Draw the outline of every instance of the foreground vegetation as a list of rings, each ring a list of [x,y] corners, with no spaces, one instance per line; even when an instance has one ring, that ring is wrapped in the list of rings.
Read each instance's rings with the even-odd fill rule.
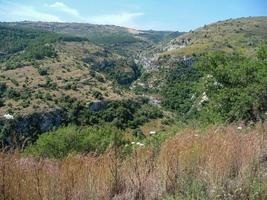
[[[213,127],[200,131],[189,128],[168,137],[162,142],[153,145],[148,142],[143,146],[132,144],[119,144],[115,142],[104,153],[97,156],[93,154],[81,155],[71,155],[61,160],[35,159],[31,157],[25,157],[18,153],[0,153],[0,159],[1,163],[0,170],[1,199],[169,199],[267,199],[266,165],[266,161],[263,157],[266,146],[266,124],[259,124],[255,127],[239,129],[235,126],[221,127]],[[125,148],[130,148],[129,153],[125,154]]]

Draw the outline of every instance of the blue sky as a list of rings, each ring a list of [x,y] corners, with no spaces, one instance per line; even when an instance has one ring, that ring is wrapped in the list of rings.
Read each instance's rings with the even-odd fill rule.
[[[207,24],[221,20],[233,18],[252,16],[267,16],[267,0],[42,0],[0,0],[0,21],[20,21],[24,20],[39,21],[79,22],[93,23],[98,24],[111,24],[140,29],[171,30],[188,31]]]

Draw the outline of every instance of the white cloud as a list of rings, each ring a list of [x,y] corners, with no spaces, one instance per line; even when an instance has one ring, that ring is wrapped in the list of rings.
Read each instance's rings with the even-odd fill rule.
[[[145,15],[142,13],[138,13],[122,12],[124,13],[106,15],[93,16],[86,19],[91,23],[100,24],[118,25],[121,26],[134,26],[134,19],[137,19],[135,18]]]
[[[111,14],[95,15],[88,16],[82,15],[76,10],[63,3],[59,1],[53,3],[49,5],[44,3],[44,7],[37,7],[30,5],[24,5],[22,4],[9,2],[4,0],[0,5],[0,21],[21,21],[25,20],[34,21],[60,22],[63,22],[64,16],[60,15],[59,11],[64,12],[70,16],[66,19],[72,20],[76,22],[80,22],[98,24],[116,25],[135,28],[139,27],[136,24],[136,18],[145,15],[140,12],[130,12],[128,11]],[[55,10],[52,12],[51,7]],[[57,14],[51,14],[55,12]]]
[[[61,2],[56,2],[48,6],[52,7],[50,8],[55,8],[70,15],[77,17],[81,17],[80,16],[79,12],[75,9],[72,8]]]
[[[58,17],[56,16],[45,12],[39,11],[34,7],[32,6],[24,6],[24,5],[7,2],[3,2],[1,6],[0,4],[0,17],[1,21],[20,21],[24,20],[41,21],[54,21],[61,22],[62,20]]]

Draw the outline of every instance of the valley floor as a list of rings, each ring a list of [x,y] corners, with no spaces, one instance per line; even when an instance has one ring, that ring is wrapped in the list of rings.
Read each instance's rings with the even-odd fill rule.
[[[267,124],[259,124],[252,128],[238,127],[233,125],[225,127],[218,126],[200,130],[189,128],[170,136],[163,142],[159,141],[156,136],[142,146],[134,144],[127,144],[120,148],[115,147],[100,156],[92,155],[83,155],[69,156],[63,160],[37,159],[26,157],[20,153],[0,153],[0,186],[1,194],[0,199],[111,199],[166,199],[170,200],[177,199],[267,199],[267,176],[266,169],[267,157],[266,153],[267,145]]]

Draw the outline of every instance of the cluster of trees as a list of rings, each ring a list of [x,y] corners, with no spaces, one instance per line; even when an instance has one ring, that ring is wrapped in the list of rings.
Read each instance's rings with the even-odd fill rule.
[[[108,79],[113,80],[117,83],[121,85],[129,85],[141,75],[141,67],[134,63],[135,62],[131,59],[105,59],[101,61],[97,61],[97,59],[98,58],[94,59],[91,58],[90,62],[92,65],[92,69],[99,72],[104,73]]]
[[[6,83],[4,82],[0,82],[0,107],[4,106],[4,92],[6,91],[7,87]]]
[[[110,45],[123,45],[138,42],[141,40],[135,37],[131,34],[125,32],[124,34],[123,32],[117,33],[109,33],[101,32],[103,33],[98,33],[94,35],[88,37],[90,41],[91,41],[96,44],[100,44],[109,46]]]
[[[122,136],[121,137],[122,132],[114,127],[109,125],[98,126],[90,127],[80,127],[73,125],[69,125],[71,126],[62,127],[54,131],[49,132],[41,135],[35,143],[27,147],[25,151],[26,154],[30,154],[37,157],[44,157],[55,158],[59,159],[65,157],[71,153],[86,153],[93,152],[97,154],[104,153],[108,147],[112,145],[115,138],[117,144],[120,143],[120,144],[125,143]]]
[[[94,102],[87,104],[69,96],[65,96],[60,99],[53,99],[61,109],[57,116],[52,115],[56,119],[60,118],[60,123],[55,126],[73,124],[80,127],[85,126],[103,125],[107,123],[119,129],[123,129],[130,128],[134,130],[138,129],[139,126],[150,120],[163,117],[162,111],[157,107],[149,104],[147,99],[143,98],[131,100],[122,100],[106,102],[102,101],[99,101],[100,105],[98,109],[93,109]],[[34,113],[26,119],[29,123],[22,129],[28,131],[20,131],[22,130],[18,125],[22,118],[18,117],[16,119],[7,121],[0,119],[0,140],[2,140],[4,144],[20,146],[27,137],[28,142],[35,142],[38,135],[42,133],[42,128],[39,120],[42,120],[42,113]],[[31,94],[30,91],[26,91],[16,98],[28,99]]]
[[[148,99],[144,98],[140,98],[132,100],[128,99],[117,101],[104,102],[100,105],[101,107],[97,112],[92,109],[92,105],[94,102],[90,104],[86,104],[77,100],[77,99],[66,96],[61,99],[59,103],[60,107],[65,108],[68,115],[68,119],[69,123],[73,123],[79,125],[92,125],[104,123],[108,122],[121,129],[131,128],[134,129],[138,128],[138,127],[151,119],[161,118],[163,115],[162,111],[159,108],[148,103]]]
[[[191,66],[181,63],[181,64],[172,68],[166,73],[165,78],[166,76],[166,81],[164,86],[161,92],[163,98],[162,101],[162,105],[166,108],[177,112],[178,114],[183,115],[187,113],[191,108],[194,101],[195,100],[191,98],[194,94],[194,87],[196,82],[200,79],[201,75],[200,71]]]
[[[60,39],[60,35],[53,33],[40,30],[36,29],[25,29],[5,26],[1,25],[0,28],[0,36],[2,39],[0,42],[0,51],[8,58],[12,54],[19,52],[24,51],[22,58],[23,57],[30,59],[41,59],[46,56],[48,57],[55,56],[55,51],[51,45],[51,44]]]
[[[23,61],[41,60],[47,57],[52,58],[58,57],[56,51],[54,47],[54,43],[58,41],[74,41],[79,42],[84,41],[88,41],[88,39],[84,38],[69,36],[62,35],[51,32],[41,30],[37,29],[25,28],[14,27],[6,26],[2,24],[0,27],[0,39],[1,37],[0,46],[0,61],[5,63],[5,69],[12,69],[16,68],[21,67]]]
[[[2,38],[0,42],[0,51],[3,53],[9,54],[18,52],[23,50],[28,46],[29,42],[38,38],[41,33],[40,31],[34,31],[21,29],[3,26],[1,24],[0,29],[0,37]]]
[[[54,58],[58,55],[57,54],[52,44],[48,44],[48,43],[45,44],[37,42],[29,46],[25,49],[24,58],[26,58],[28,60],[40,60],[46,58],[44,57]]]
[[[266,118],[267,104],[267,44],[263,44],[257,51],[257,56],[252,58],[237,52],[229,54],[222,52],[216,52],[208,53],[199,58],[192,67],[180,65],[170,71],[171,72],[167,78],[167,83],[162,93],[163,99],[163,105],[167,108],[175,111],[184,117],[189,119],[196,118],[207,122],[208,123],[241,121],[254,121]]]

